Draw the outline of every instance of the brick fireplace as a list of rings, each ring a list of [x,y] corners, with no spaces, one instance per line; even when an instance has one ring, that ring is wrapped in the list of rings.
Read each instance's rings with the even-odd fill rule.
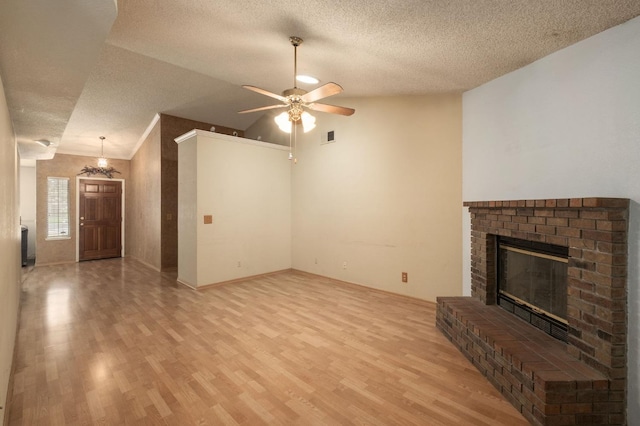
[[[489,380],[532,424],[545,425],[626,424],[627,323],[627,237],[629,200],[609,198],[562,199],[465,202],[471,214],[471,297],[438,297],[437,326]],[[496,240],[500,236],[569,247],[567,297],[568,342],[560,342],[497,306],[496,259]]]

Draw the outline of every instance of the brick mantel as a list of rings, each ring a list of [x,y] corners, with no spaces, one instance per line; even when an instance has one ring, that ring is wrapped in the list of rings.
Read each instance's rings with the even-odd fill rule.
[[[489,307],[496,303],[497,289],[495,267],[497,235],[569,247],[569,254],[567,292],[568,342],[565,346],[568,355],[601,374],[609,381],[609,397],[606,408],[593,402],[589,407],[581,405],[582,414],[573,413],[575,419],[585,419],[584,415],[598,416],[599,424],[624,424],[624,410],[626,405],[620,398],[626,388],[627,296],[627,257],[628,199],[592,197],[556,199],[482,201],[464,202],[471,215],[471,282],[472,298]],[[453,341],[457,338],[445,320],[450,322],[456,306],[469,306],[450,299],[443,302],[439,326]],[[541,415],[535,420],[541,424],[551,423],[552,416],[568,414],[539,411]],[[504,394],[510,391],[500,388]],[[521,404],[520,410],[527,409]]]
[[[568,208],[572,209],[577,208],[628,208],[630,199],[594,197],[587,198],[551,199],[523,200],[480,201],[470,201],[462,203],[465,207],[476,208],[528,207],[529,208]]]

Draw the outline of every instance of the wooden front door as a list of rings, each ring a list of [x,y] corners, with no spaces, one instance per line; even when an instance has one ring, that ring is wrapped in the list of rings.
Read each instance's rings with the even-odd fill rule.
[[[121,257],[122,197],[122,181],[116,181],[79,179],[79,261],[117,257]]]

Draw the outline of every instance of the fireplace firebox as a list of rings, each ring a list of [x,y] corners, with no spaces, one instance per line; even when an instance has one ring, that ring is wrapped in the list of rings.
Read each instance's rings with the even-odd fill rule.
[[[505,237],[498,237],[497,264],[497,274],[498,284],[497,301],[498,305],[550,335],[562,341],[567,342],[567,282],[568,248],[550,244]]]

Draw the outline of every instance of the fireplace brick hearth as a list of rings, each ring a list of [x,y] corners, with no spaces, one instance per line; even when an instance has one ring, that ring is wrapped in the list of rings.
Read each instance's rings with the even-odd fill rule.
[[[613,198],[558,199],[464,202],[471,214],[471,297],[438,298],[437,326],[490,381],[534,425],[626,424],[627,321],[627,237],[629,200]],[[569,247],[567,298],[568,343],[560,342],[496,306],[497,289],[496,276],[496,236],[503,236]]]

